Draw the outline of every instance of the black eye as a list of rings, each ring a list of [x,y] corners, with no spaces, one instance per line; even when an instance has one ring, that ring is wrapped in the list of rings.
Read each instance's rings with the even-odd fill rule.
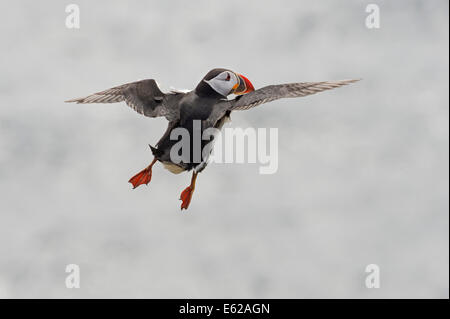
[[[231,77],[229,73],[227,73],[226,81],[229,81]]]

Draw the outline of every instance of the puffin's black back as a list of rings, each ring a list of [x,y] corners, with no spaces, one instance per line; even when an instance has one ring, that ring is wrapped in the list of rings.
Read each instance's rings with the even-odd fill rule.
[[[180,102],[180,120],[176,123],[170,123],[167,132],[157,144],[157,149],[152,149],[154,155],[160,160],[170,162],[170,149],[180,140],[170,140],[170,132],[176,128],[184,128],[190,133],[190,163],[185,163],[181,165],[188,171],[198,165],[199,161],[194,159],[193,152],[194,138],[200,136],[201,139],[203,131],[208,127],[204,127],[204,123],[200,124],[199,132],[195,132],[194,120],[204,121],[209,117],[212,112],[214,107],[221,100],[225,98],[213,89],[203,80],[211,80],[219,74],[229,70],[222,68],[217,68],[208,72],[193,91],[187,94]],[[200,140],[200,144],[202,149],[209,141]]]
[[[186,170],[189,170],[198,165],[203,158],[194,158],[194,151],[193,147],[194,143],[194,138],[200,138],[200,141],[196,141],[197,145],[201,145],[201,150],[209,142],[201,139],[204,130],[207,128],[204,121],[207,120],[213,110],[214,106],[219,100],[219,99],[196,96],[188,102],[182,103],[181,109],[185,111],[180,111],[180,120],[175,123],[170,123],[167,132],[157,144],[157,149],[152,149],[154,155],[159,159],[163,161],[170,161],[170,149],[182,138],[180,137],[176,140],[170,140],[170,132],[176,128],[181,128],[185,129],[189,132],[190,146],[190,162],[183,165]],[[196,119],[198,121],[196,125],[193,124]]]

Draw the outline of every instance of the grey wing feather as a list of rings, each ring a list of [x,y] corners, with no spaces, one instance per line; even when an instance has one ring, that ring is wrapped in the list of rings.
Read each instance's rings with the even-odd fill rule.
[[[343,80],[341,81],[311,82],[305,82],[274,85],[270,85],[241,96],[231,101],[231,110],[246,110],[262,104],[283,98],[288,98],[301,97],[332,89],[352,83],[359,81],[360,80]]]
[[[139,81],[125,84],[84,97],[66,101],[64,102],[87,103],[113,103],[125,101],[128,106],[144,116],[151,117],[165,116],[170,121],[177,120],[179,116],[178,100],[185,94],[181,93],[174,93],[164,94],[159,88],[155,80],[150,79]]]

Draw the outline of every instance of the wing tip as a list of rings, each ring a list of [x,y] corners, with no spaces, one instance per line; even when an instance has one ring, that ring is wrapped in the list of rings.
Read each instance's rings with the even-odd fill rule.
[[[357,82],[362,80],[362,78],[359,78],[355,79],[348,79],[336,81],[331,81],[331,82],[344,84],[348,84]]]
[[[66,103],[74,103],[79,104],[83,102],[85,98],[75,98],[77,99],[71,99],[63,101]]]
[[[335,85],[337,87],[344,86],[361,81],[362,79],[363,78],[360,78],[356,79],[350,79],[335,81],[330,81],[322,82],[325,84]]]
[[[362,78],[359,78],[355,79],[350,79],[342,81],[345,82],[349,84],[351,83],[355,83],[363,80]]]

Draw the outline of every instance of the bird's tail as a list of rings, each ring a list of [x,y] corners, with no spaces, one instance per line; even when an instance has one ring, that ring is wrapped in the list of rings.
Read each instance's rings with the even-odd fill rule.
[[[158,157],[159,156],[161,152],[156,148],[152,146],[149,144],[149,146],[153,155],[156,157]]]

